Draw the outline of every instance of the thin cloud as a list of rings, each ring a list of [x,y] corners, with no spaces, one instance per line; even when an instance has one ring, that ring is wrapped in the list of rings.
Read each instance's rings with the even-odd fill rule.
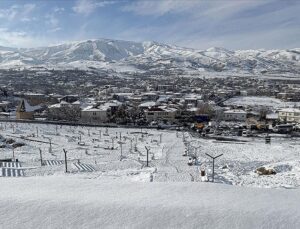
[[[107,5],[113,4],[116,2],[114,1],[102,1],[86,0],[79,0],[74,4],[76,5],[72,7],[73,11],[79,14],[82,14],[86,16],[90,14],[96,10],[97,8],[106,6]]]
[[[27,33],[23,31],[12,31],[7,28],[0,28],[0,44],[3,45],[10,47],[19,47],[17,48],[24,47],[31,47],[42,46],[48,44],[49,42],[46,38],[37,36],[35,35],[30,35]]]
[[[29,21],[31,20],[31,16],[32,12],[36,9],[36,5],[34,4],[25,4],[23,5],[12,5],[11,7],[4,9],[0,9],[0,18],[2,19],[6,19],[10,21],[14,20]]]

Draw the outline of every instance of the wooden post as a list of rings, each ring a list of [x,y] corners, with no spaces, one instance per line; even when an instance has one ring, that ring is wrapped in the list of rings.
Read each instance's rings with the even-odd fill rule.
[[[42,152],[43,151],[39,148],[40,157],[41,165],[42,167],[43,165]]]
[[[65,172],[67,173],[68,172],[67,167],[67,152],[64,148],[63,150],[65,155]]]

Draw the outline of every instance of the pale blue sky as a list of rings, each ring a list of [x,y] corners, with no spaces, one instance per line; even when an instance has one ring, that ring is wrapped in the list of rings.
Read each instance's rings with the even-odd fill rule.
[[[280,48],[280,49],[300,47],[300,0],[192,0],[47,0],[0,0],[0,46],[32,47],[56,44],[68,41],[97,38],[106,38],[137,41],[153,41],[200,49],[204,49],[215,46],[231,49],[256,49],[260,48],[271,49]]]

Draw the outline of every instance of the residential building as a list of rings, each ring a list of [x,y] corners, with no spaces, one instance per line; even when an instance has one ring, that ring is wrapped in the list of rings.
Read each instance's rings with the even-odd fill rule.
[[[285,108],[280,110],[279,111],[278,116],[280,121],[289,122],[295,122],[300,123],[300,109],[294,108]]]
[[[232,110],[230,110],[224,111],[224,120],[229,121],[246,121],[247,117],[247,112],[243,111],[245,110],[240,110],[234,109]]]

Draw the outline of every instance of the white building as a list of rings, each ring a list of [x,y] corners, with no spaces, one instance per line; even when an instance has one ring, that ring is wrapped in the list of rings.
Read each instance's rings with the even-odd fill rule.
[[[159,106],[161,107],[153,107],[148,110],[145,111],[145,115],[148,122],[155,121],[164,121],[162,120],[171,121],[175,121],[175,118],[177,113],[177,109],[175,108],[168,108],[164,106]]]
[[[280,110],[279,111],[278,116],[280,121],[293,122],[295,122],[300,123],[300,109],[292,108],[285,108]]]
[[[247,116],[247,112],[243,111],[244,110],[240,110],[232,109],[234,110],[230,110],[224,111],[224,120],[229,121],[246,121]]]
[[[109,107],[103,106],[99,108],[97,108],[87,107],[81,111],[81,116],[80,120],[85,123],[99,123],[106,122],[108,121],[109,113]]]

